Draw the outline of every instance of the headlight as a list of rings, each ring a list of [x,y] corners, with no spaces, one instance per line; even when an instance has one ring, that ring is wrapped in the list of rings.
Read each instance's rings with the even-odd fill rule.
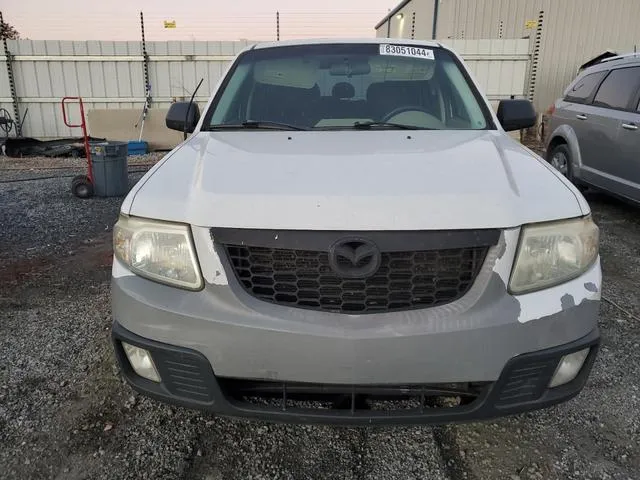
[[[589,215],[579,219],[526,226],[522,229],[519,247],[511,277],[509,288],[512,294],[521,294],[557,285],[577,277],[586,271],[594,263],[598,256],[599,230]]]
[[[170,285],[192,290],[198,290],[202,288],[203,284],[191,237],[189,228],[185,225],[121,216],[114,227],[113,238],[115,256],[133,272],[146,278]]]

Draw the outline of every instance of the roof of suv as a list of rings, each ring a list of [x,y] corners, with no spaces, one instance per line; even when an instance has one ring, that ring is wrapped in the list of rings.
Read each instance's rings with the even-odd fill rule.
[[[585,69],[581,74],[587,74],[604,70],[608,70],[622,66],[632,65],[636,65],[640,64],[640,53],[630,53],[628,54],[620,55],[613,57],[607,58],[594,65],[591,66]]]

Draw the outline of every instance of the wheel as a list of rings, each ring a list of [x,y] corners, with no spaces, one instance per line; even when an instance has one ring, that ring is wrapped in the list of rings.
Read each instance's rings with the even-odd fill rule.
[[[572,180],[571,169],[571,155],[568,146],[565,144],[558,144],[551,150],[548,156],[548,162],[557,170],[563,175],[569,179]]]
[[[573,174],[571,163],[571,154],[567,144],[557,144],[550,152],[547,158],[547,161],[564,176],[568,179],[581,191],[586,191],[586,186],[575,180]]]
[[[72,184],[77,181],[82,180],[88,180],[88,177],[85,175],[76,175],[72,180]]]
[[[13,127],[14,123],[8,111],[4,108],[0,108],[0,128],[4,133],[7,138],[10,132]]]
[[[93,186],[88,177],[80,175],[73,178],[71,185],[71,190],[72,194],[79,198],[83,198],[83,199],[92,197],[94,192]]]

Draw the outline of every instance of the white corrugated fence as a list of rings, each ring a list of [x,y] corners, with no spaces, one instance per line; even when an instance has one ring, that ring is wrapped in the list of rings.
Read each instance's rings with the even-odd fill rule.
[[[462,56],[466,64],[480,85],[484,92],[491,101],[496,101],[514,96],[516,98],[524,98],[526,87],[530,56],[530,39],[482,39],[478,40],[456,39],[441,40],[442,44],[451,48]]]
[[[142,108],[145,101],[144,65],[141,42],[89,41],[42,41],[19,40],[8,42],[14,72],[20,115],[29,110],[23,126],[23,135],[38,138],[52,138],[79,135],[79,130],[67,128],[63,122],[60,100],[65,96],[82,96],[87,111],[93,109],[123,109]],[[188,98],[201,78],[205,79],[195,99],[203,105],[237,53],[250,42],[169,41],[165,42],[147,42],[152,103],[151,108],[167,108],[173,99]],[[460,53],[491,100],[512,96],[520,97],[524,95],[529,57],[529,40],[443,40]],[[13,115],[12,96],[8,80],[5,56],[0,63],[0,105]]]
[[[78,130],[71,130],[64,125],[60,103],[63,96],[82,96],[86,109],[119,109],[142,108],[145,101],[144,63],[141,42],[98,41],[39,41],[20,40],[7,42],[11,53],[20,113],[28,111],[22,135],[41,138],[79,135]],[[189,98],[200,79],[205,78],[196,99],[204,102],[236,54],[246,46],[248,42],[147,42],[146,50],[149,57],[149,82],[151,86],[152,108],[166,108],[174,98]],[[4,56],[0,65],[0,105],[14,115]]]

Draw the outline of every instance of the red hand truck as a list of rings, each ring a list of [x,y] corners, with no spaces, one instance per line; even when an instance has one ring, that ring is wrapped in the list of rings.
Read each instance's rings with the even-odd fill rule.
[[[94,190],[94,181],[91,154],[89,144],[89,138],[87,132],[85,118],[83,102],[81,97],[64,97],[61,103],[63,115],[63,119],[66,126],[72,128],[82,128],[84,142],[85,154],[87,161],[87,174],[74,177],[71,184],[71,191],[76,197],[83,198],[89,198],[93,196]],[[81,120],[81,124],[70,124],[67,117],[66,103],[71,100],[77,100],[79,107]]]

